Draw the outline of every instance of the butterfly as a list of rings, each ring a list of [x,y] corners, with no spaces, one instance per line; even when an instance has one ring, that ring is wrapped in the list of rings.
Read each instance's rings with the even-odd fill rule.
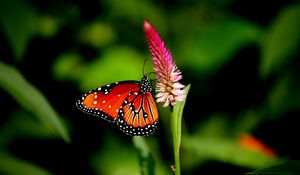
[[[90,91],[82,96],[78,101],[77,99],[76,105],[80,110],[84,112],[101,118],[106,120],[110,122],[116,123],[120,130],[121,130],[128,135],[133,136],[140,136],[151,135],[157,130],[159,116],[157,107],[154,99],[152,95],[152,85],[149,79],[148,75],[144,75],[141,81],[123,81],[117,82],[100,87]]]

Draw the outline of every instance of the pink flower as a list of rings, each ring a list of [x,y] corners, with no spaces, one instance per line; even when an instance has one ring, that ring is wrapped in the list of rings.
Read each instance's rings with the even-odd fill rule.
[[[144,30],[149,48],[154,64],[154,68],[156,75],[157,82],[156,87],[156,94],[157,102],[162,102],[164,103],[163,107],[167,107],[170,103],[173,107],[177,101],[182,101],[185,96],[184,89],[183,91],[184,86],[179,81],[182,77],[180,70],[178,70],[176,65],[172,58],[171,52],[166,48],[163,41],[158,34],[156,30],[148,21],[144,20]]]

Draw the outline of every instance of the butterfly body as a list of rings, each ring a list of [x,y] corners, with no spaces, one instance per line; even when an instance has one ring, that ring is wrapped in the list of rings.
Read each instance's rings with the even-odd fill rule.
[[[76,102],[77,107],[82,111],[88,114],[94,115],[108,121],[116,123],[122,131],[129,135],[134,136],[140,136],[149,135],[153,133],[157,128],[158,122],[158,111],[156,106],[155,101],[151,93],[152,91],[152,87],[150,82],[148,76],[145,75],[141,81],[123,81],[110,84],[95,89],[83,95],[81,99]]]

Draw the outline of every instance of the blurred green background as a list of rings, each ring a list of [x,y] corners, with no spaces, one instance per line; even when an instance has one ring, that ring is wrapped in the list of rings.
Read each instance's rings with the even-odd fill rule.
[[[117,81],[126,80],[140,80],[143,75],[143,61],[150,56],[143,30],[143,20],[146,19],[155,26],[166,44],[183,75],[182,84],[192,84],[184,110],[181,155],[182,174],[199,174],[203,175],[218,174],[242,174],[287,160],[300,160],[299,128],[300,104],[300,63],[299,59],[300,29],[300,1],[285,0],[267,2],[255,0],[189,0],[140,1],[136,0],[123,1],[111,0],[67,1],[51,0],[5,0],[0,2],[0,174],[21,175],[77,174],[96,175],[140,174],[140,160],[131,138],[120,132],[116,126],[94,117],[85,115],[76,108],[75,103],[80,95],[93,88]],[[144,138],[152,156],[151,165],[154,174],[173,174],[170,166],[174,164],[170,128],[170,109],[164,109],[158,104],[161,122],[157,134]],[[152,72],[152,64],[149,60],[145,68],[145,72]]]

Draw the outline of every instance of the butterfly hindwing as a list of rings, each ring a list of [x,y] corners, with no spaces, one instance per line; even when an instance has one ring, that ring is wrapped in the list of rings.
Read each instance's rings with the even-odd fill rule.
[[[157,129],[158,121],[158,111],[151,93],[149,92],[144,93],[138,92],[134,92],[129,94],[123,103],[119,111],[119,113],[117,123],[119,126],[120,130],[121,130],[127,134],[133,136],[138,136],[151,135]]]

